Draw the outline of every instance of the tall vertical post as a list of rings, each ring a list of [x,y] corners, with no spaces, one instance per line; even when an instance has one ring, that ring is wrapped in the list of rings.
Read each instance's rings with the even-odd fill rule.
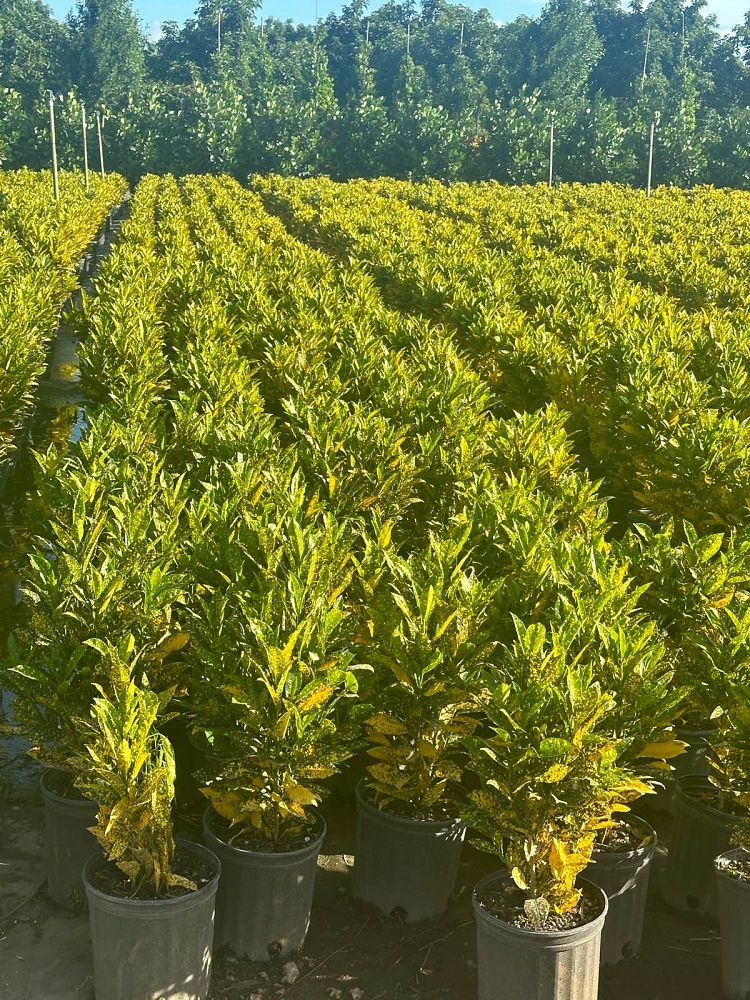
[[[59,182],[57,152],[55,113],[54,107],[55,97],[52,91],[49,92],[50,137],[51,141],[52,167],[53,179],[53,188],[55,201],[59,201]]]
[[[220,6],[218,10],[217,21],[217,53],[221,53],[222,41],[221,33],[222,11]]]
[[[655,122],[652,122],[650,132],[649,152],[648,163],[647,190],[647,197],[651,197],[652,181],[653,153],[654,148]]]
[[[550,189],[553,185],[553,168],[554,146],[554,119],[552,119],[550,126],[549,158],[549,182],[548,182]]]
[[[644,60],[642,76],[642,88],[645,83],[647,72],[648,59],[650,44],[650,40],[651,30],[650,27],[647,31],[647,36],[644,56]]]
[[[366,26],[366,32],[365,45],[369,47],[370,25],[370,19],[368,19]]]
[[[102,129],[102,121],[101,114],[98,110],[96,114],[97,124],[99,155],[100,169],[101,177],[104,178],[105,174]]]
[[[87,137],[87,125],[85,105],[81,104],[82,122],[82,131],[83,145],[84,163],[85,185],[86,190],[89,191],[89,163]]]
[[[462,56],[463,52],[464,32],[464,22],[461,23],[460,33],[459,52],[459,56]]]

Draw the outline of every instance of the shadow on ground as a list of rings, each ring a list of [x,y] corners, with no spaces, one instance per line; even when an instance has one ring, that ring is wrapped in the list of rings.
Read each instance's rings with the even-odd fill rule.
[[[471,886],[494,867],[492,859],[467,848],[460,871],[457,892],[444,919],[411,927],[350,900],[348,889],[353,846],[353,808],[348,801],[333,798],[326,806],[329,833],[321,859],[309,937],[302,953],[261,966],[220,955],[216,957],[211,1000],[400,1000],[415,998],[426,1000],[476,1000],[476,979],[474,931],[470,897]],[[0,822],[0,1000],[93,1000],[87,914],[73,914],[56,906],[47,896],[43,880],[44,823],[41,803],[24,769],[24,790],[11,793],[5,785]],[[652,882],[642,956],[602,973],[598,1000],[721,1000],[718,931],[673,913],[658,899],[658,866]],[[195,812],[181,822],[180,833],[195,833]],[[668,819],[660,817],[662,832],[668,832]]]

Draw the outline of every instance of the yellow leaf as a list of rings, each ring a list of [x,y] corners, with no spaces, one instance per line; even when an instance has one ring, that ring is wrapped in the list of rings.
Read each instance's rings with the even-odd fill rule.
[[[685,742],[678,740],[669,740],[667,741],[647,743],[639,757],[648,757],[663,760],[674,758],[684,753],[687,747]]]
[[[329,777],[337,773],[337,767],[329,766],[318,764],[312,764],[299,769],[300,776],[311,778],[321,779]]]
[[[278,719],[273,728],[274,735],[280,739],[284,739],[291,719],[292,714],[291,709],[282,714],[282,716]]]
[[[297,709],[301,714],[326,702],[335,690],[334,685],[325,683],[319,685],[312,691],[301,701],[297,704]]]
[[[434,745],[424,738],[421,738],[418,743],[419,752],[425,757],[429,759],[434,759],[437,755],[437,749]]]
[[[549,857],[550,866],[558,878],[562,878],[565,874],[568,864],[568,854],[565,845],[557,839],[553,839]]]
[[[318,804],[318,797],[309,789],[295,782],[291,782],[285,786],[285,791],[287,795],[292,802],[303,806],[305,805],[314,806]]]
[[[378,538],[378,545],[383,548],[389,547],[391,543],[392,531],[392,522],[388,521],[382,525]]]
[[[232,822],[240,821],[243,817],[243,800],[235,793],[227,792],[223,792],[210,787],[200,789],[203,795],[207,798],[213,807],[217,814]]]
[[[402,735],[408,732],[407,728],[403,723],[386,713],[381,712],[364,721],[369,726],[376,732],[385,735]]]
[[[183,648],[189,641],[190,636],[188,632],[179,632],[167,637],[160,642],[152,655],[155,658],[163,658],[170,654]]]
[[[397,788],[403,787],[408,782],[408,776],[402,772],[395,766],[391,764],[381,763],[370,766],[367,769],[377,782]]]
[[[448,617],[436,630],[433,637],[433,641],[439,640],[457,616],[458,612],[454,610]]]
[[[412,680],[397,661],[388,660],[386,665],[394,674],[400,682],[412,688]]]
[[[511,877],[518,888],[525,891],[528,890],[528,885],[525,880],[521,871],[516,865],[511,871]]]
[[[569,766],[559,763],[555,763],[540,776],[539,780],[546,783],[554,783],[562,780],[566,777],[570,770]]]

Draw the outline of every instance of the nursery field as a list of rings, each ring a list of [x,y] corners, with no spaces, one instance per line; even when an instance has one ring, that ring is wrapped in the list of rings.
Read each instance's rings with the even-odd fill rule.
[[[78,807],[80,835],[64,866],[49,861],[46,893],[59,906],[90,905],[97,1000],[206,999],[211,937],[171,950],[169,934],[184,935],[174,906],[137,973],[112,958],[115,938],[143,948],[130,923],[112,924],[113,900],[152,906],[190,900],[216,915],[214,947],[256,962],[279,961],[303,946],[330,800],[358,817],[340,888],[405,928],[462,906],[461,948],[444,995],[496,1000],[595,1000],[601,946],[608,998],[632,988],[657,825],[669,835],[651,891],[675,912],[720,925],[725,990],[730,1000],[746,995],[739,945],[727,930],[726,886],[746,888],[750,865],[750,558],[750,194],[706,189],[645,193],[614,186],[535,187],[252,177],[244,188],[231,178],[145,177],[96,280],[65,311],[74,336],[86,427],[29,457],[34,472],[10,519],[22,599],[8,611],[2,675],[9,733],[48,768],[43,784],[47,814]],[[74,265],[125,186],[113,177],[87,195],[72,177],[53,219],[42,206],[40,177],[0,174],[0,237],[7,204],[32,204],[25,237],[8,226],[8,263],[0,287],[21,298],[36,337],[10,324],[0,342],[10,361],[8,441],[29,411],[60,301],[75,284]],[[453,898],[464,839],[480,881],[469,904]],[[60,284],[44,283],[18,249],[31,231],[34,268],[46,245]],[[370,997],[366,980],[353,987],[328,984],[319,996]],[[561,967],[545,949],[562,935],[577,957]],[[174,838],[174,824],[213,851]],[[37,303],[15,274],[50,298]],[[381,976],[381,996],[403,995]]]

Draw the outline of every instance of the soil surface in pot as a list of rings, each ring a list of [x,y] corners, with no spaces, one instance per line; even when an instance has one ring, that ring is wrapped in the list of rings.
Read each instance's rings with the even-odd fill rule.
[[[688,798],[705,806],[722,812],[735,814],[733,807],[733,800],[727,796],[721,796],[718,790],[710,789],[704,789],[702,790],[692,790],[688,793],[686,793]]]
[[[74,786],[72,773],[66,771],[55,769],[50,769],[45,774],[44,780],[47,790],[60,797],[77,801],[87,801],[85,796]]]
[[[630,817],[618,821],[617,825],[603,832],[601,839],[597,840],[595,847],[596,852],[618,854],[630,853],[648,845],[653,841],[653,836],[645,825],[635,817]]]
[[[135,897],[132,883],[122,871],[111,861],[91,874],[90,880],[93,887],[114,898],[167,899],[185,896],[195,890],[179,885],[173,886],[165,893],[157,897],[140,895]],[[177,846],[172,867],[174,873],[194,884],[196,890],[207,884],[214,877],[214,870],[207,861]]]
[[[734,858],[730,859],[724,859],[716,865],[718,869],[723,874],[742,881],[750,882],[750,857],[743,859]]]
[[[568,930],[583,926],[596,918],[602,912],[603,906],[600,895],[584,887],[579,903],[569,911],[561,915],[550,913],[543,924],[532,925],[524,910],[525,894],[512,883],[504,883],[491,888],[484,889],[477,897],[478,903],[493,916],[509,924],[522,929],[544,932],[556,932]]]
[[[233,828],[227,820],[215,814],[210,821],[210,829],[217,838],[229,846],[240,849],[260,853],[288,853],[303,849],[320,836],[322,829],[322,823],[318,821],[310,828],[305,829],[291,836],[273,842],[259,836],[246,828]]]

